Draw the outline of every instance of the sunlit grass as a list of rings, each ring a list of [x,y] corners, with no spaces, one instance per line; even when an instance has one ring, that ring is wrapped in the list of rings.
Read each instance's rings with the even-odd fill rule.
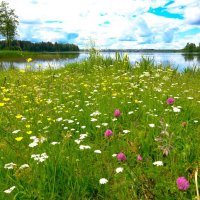
[[[195,199],[196,195],[194,174],[200,163],[200,114],[199,110],[200,104],[200,78],[199,73],[188,72],[180,73],[175,70],[154,65],[153,61],[145,59],[131,67],[127,56],[121,57],[117,54],[115,59],[103,58],[97,53],[82,63],[71,64],[63,68],[55,70],[51,69],[34,71],[30,69],[2,71],[0,75],[0,150],[0,166],[1,170],[0,181],[0,199],[120,199]],[[186,192],[179,190],[176,184],[177,178],[183,176],[188,180],[190,185]],[[166,102],[170,96],[176,101],[170,105]],[[121,113],[116,115],[116,109]]]

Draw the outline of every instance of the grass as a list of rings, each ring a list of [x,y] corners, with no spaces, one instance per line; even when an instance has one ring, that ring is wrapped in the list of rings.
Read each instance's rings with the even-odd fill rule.
[[[195,170],[200,167],[200,115],[199,111],[200,101],[200,74],[198,68],[195,72],[187,70],[183,73],[160,66],[155,66],[151,60],[142,59],[140,63],[131,66],[127,55],[123,56],[116,55],[116,59],[103,58],[96,52],[85,62],[70,64],[63,68],[56,70],[52,69],[33,71],[29,68],[22,70],[3,70],[0,74],[0,150],[0,167],[1,171],[0,178],[0,199],[18,199],[22,200],[35,199],[41,200],[68,199],[76,200],[81,199],[161,199],[196,199]],[[191,183],[187,191],[180,191],[176,184],[176,179],[182,175]],[[126,161],[119,161],[115,155],[122,151],[126,156]],[[173,97],[175,101],[174,105],[168,105],[166,101],[168,97]],[[103,135],[108,128],[114,133],[109,138]],[[115,109],[119,109],[121,114],[118,118],[113,115]],[[17,187],[12,192],[8,193],[3,192],[13,186]],[[154,166],[155,161],[162,161],[164,166]],[[105,184],[98,183],[101,177],[109,181]],[[118,167],[124,168],[122,173],[115,173]],[[10,170],[5,167],[8,163],[13,163]],[[137,159],[138,155],[142,156],[142,160]],[[93,151],[100,150],[99,154]]]

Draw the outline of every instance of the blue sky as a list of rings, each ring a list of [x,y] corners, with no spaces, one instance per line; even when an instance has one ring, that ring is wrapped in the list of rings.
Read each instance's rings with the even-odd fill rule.
[[[108,48],[113,49],[117,48],[124,49],[144,49],[148,48],[161,49],[176,49],[183,48],[187,42],[200,43],[200,0],[55,0],[7,0],[11,8],[14,8],[17,15],[19,16],[18,39],[27,40],[35,42],[45,41],[71,43],[77,44],[81,48],[87,48],[91,39],[95,41],[97,48],[102,49]]]

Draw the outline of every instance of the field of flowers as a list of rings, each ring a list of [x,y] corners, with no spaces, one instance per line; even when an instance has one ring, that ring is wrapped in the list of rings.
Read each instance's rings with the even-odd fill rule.
[[[132,199],[164,199],[169,200],[198,199],[198,185],[200,185],[198,170],[200,166],[200,75],[199,71],[186,70],[185,73],[155,65],[149,60],[143,59],[131,67],[126,54],[123,58],[116,54],[116,59],[104,58],[96,55],[81,63],[71,64],[61,69],[33,70],[30,67],[24,70],[9,70],[0,72],[0,199],[39,200],[48,200],[111,199],[115,200]]]

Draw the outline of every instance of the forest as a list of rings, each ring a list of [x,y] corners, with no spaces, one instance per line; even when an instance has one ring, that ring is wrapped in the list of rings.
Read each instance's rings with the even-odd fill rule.
[[[56,43],[48,42],[44,42],[34,43],[29,41],[13,40],[11,43],[10,48],[8,49],[13,50],[17,50],[35,52],[56,52],[73,51],[79,51],[79,47],[77,45],[68,43],[63,44],[55,42]],[[7,45],[5,40],[1,40],[3,41],[0,41],[0,50],[7,50]]]

